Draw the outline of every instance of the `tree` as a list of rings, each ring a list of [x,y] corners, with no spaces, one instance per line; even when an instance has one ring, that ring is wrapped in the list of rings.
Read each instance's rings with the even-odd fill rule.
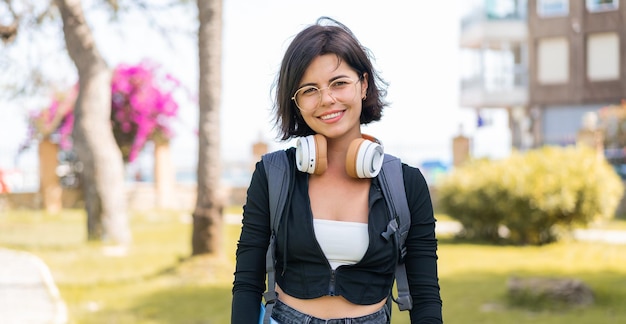
[[[212,253],[218,253],[221,249],[221,238],[224,202],[222,198],[220,181],[221,175],[220,136],[220,124],[221,68],[222,0],[197,0],[199,22],[198,39],[199,67],[199,119],[198,142],[197,198],[193,216],[192,255]]]
[[[80,0],[22,1],[0,0],[0,40],[6,45],[21,37],[21,31],[26,30],[32,36],[46,28],[55,30],[59,24],[58,14],[54,7],[58,7],[65,35],[65,44],[59,44],[60,49],[66,47],[71,60],[78,70],[80,93],[76,102],[76,117],[73,136],[74,147],[83,167],[81,178],[84,184],[87,219],[88,236],[90,240],[104,239],[122,243],[130,241],[130,232],[127,219],[122,154],[115,144],[114,138],[109,119],[111,111],[111,72],[96,46],[94,38],[87,24]],[[0,66],[12,68],[4,76],[12,76],[0,78],[1,98],[38,97],[49,90],[51,85],[56,85],[52,78],[58,74],[45,73],[42,68],[51,61],[33,54],[32,48],[28,47],[26,51],[30,65],[15,65],[9,57],[0,56]],[[152,16],[156,12],[166,12],[187,2],[182,0],[147,2],[140,0],[128,0],[121,6],[119,0],[100,0],[91,9],[101,9],[103,4],[112,10],[113,15],[116,19],[119,13],[139,10],[153,28],[158,29],[164,35],[163,39],[169,43],[168,33],[173,32],[187,32],[175,24],[166,28],[161,25],[157,16]],[[45,41],[54,41],[55,38],[46,37],[43,32]],[[29,40],[24,44],[31,45]]]
[[[88,240],[105,240],[117,243],[129,243],[131,238],[126,207],[124,180],[124,169],[121,151],[116,144],[110,124],[111,94],[110,88],[112,72],[97,49],[93,35],[85,19],[80,0],[54,0],[61,15],[67,50],[78,71],[79,79],[79,92],[76,102],[74,113],[75,118],[73,136],[74,147],[78,157],[83,166],[83,186],[87,217]]]

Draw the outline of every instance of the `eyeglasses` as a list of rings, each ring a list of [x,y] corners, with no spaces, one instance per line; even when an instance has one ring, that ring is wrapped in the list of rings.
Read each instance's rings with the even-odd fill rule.
[[[323,90],[328,90],[332,98],[341,102],[348,101],[354,98],[356,91],[356,83],[362,80],[358,79],[356,81],[346,77],[333,80],[327,87],[319,88],[309,85],[301,87],[296,91],[291,99],[292,99],[300,110],[307,111],[313,110],[319,106],[321,102]]]

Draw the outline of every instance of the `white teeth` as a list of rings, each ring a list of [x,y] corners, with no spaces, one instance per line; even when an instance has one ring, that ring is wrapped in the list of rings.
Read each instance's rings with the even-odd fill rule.
[[[341,115],[341,112],[338,112],[334,113],[326,115],[319,117],[323,120],[326,120],[331,119],[337,117]]]

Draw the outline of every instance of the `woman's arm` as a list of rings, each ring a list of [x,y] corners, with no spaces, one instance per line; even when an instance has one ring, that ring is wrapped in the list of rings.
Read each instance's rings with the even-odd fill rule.
[[[438,281],[437,264],[437,240],[435,236],[435,221],[432,203],[427,183],[419,169],[403,165],[404,182],[411,216],[411,225],[406,242],[407,254],[405,259],[408,279],[414,306],[410,312],[411,323],[442,323],[442,302],[440,296],[440,289]]]
[[[243,210],[242,228],[236,252],[236,267],[234,275],[232,308],[231,309],[231,323],[258,323],[261,297],[266,288],[265,281],[266,274],[265,265],[265,258],[270,236],[268,191],[267,186],[267,179],[262,162],[257,162],[247,193],[247,198]]]

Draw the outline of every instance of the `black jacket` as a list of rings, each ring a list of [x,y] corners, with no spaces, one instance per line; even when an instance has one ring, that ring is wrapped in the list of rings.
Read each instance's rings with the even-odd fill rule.
[[[276,259],[276,279],[279,286],[289,295],[304,299],[314,298],[326,295],[341,295],[352,303],[365,305],[377,303],[387,297],[392,287],[397,254],[393,240],[388,241],[379,234],[385,231],[388,221],[388,213],[377,178],[373,179],[369,194],[369,211],[368,228],[370,240],[368,249],[361,261],[353,265],[340,266],[333,272],[315,237],[308,191],[308,174],[295,171],[295,181],[288,213],[283,217],[277,236]],[[407,250],[406,267],[414,306],[411,312],[412,323],[441,323],[441,303],[437,273],[437,241],[435,237],[435,223],[430,196],[426,182],[420,170],[403,164],[404,182],[412,218],[411,227],[406,243]],[[237,263],[233,288],[232,323],[257,323],[261,296],[265,289],[265,256],[270,234],[267,180],[263,165],[259,162],[252,177],[244,210],[242,231],[237,249]],[[294,165],[294,149],[288,149],[288,156]]]

